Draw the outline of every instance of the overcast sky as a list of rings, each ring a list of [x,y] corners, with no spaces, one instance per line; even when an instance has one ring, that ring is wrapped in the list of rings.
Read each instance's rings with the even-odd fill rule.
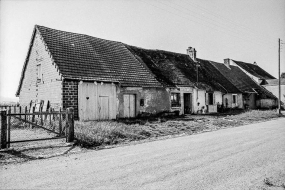
[[[24,63],[26,57],[34,26],[36,24],[56,29],[90,35],[95,37],[123,42],[127,44],[150,49],[159,49],[181,53],[185,53],[188,46],[196,48],[198,58],[221,62],[226,58],[252,63],[256,61],[258,65],[274,76],[278,77],[278,37],[285,43],[285,0],[115,0],[36,0],[0,0],[0,7],[0,57],[0,98],[7,97],[14,98]],[[285,72],[285,44],[281,52],[281,71]]]

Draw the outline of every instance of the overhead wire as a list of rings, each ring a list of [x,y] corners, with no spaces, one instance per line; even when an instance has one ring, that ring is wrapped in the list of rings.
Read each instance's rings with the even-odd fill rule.
[[[175,12],[170,11],[166,9],[164,9],[160,7],[148,2],[148,4],[150,4],[152,6],[162,10],[170,13],[182,18],[188,20],[186,21],[191,20],[193,22],[194,22],[200,25],[203,25],[208,28],[210,27],[214,29],[217,29],[213,27],[202,23],[197,21],[198,20],[190,19],[188,18],[190,17],[185,17],[175,13]],[[238,52],[237,48],[236,50],[232,49],[231,52],[236,53],[234,52]],[[243,39],[239,37],[241,36],[234,36],[241,39]],[[226,32],[222,30],[220,30],[223,32]],[[143,1],[145,0],[140,0]]]
[[[267,35],[265,36],[264,34],[260,34],[260,31],[256,31],[255,29],[251,28],[250,29],[246,26],[240,23],[235,22],[226,18],[226,17],[220,15],[215,12],[213,12],[207,9],[206,8],[194,3],[193,1],[190,2],[188,1],[185,2],[190,6],[194,6],[193,5],[199,9],[206,12],[212,16],[210,17],[216,17],[218,19],[224,20],[226,22],[230,24],[235,27],[237,26],[244,29],[243,32],[245,32],[252,35],[256,35],[256,33],[258,33],[264,37],[263,40],[264,41],[268,37]],[[268,40],[267,39],[268,43],[273,44],[273,42]],[[251,32],[250,30],[255,30],[255,32]],[[226,9],[222,11],[227,11]]]
[[[264,47],[264,43],[261,43],[248,38],[246,40],[244,36],[242,38],[239,34],[241,33],[239,33],[233,29],[231,29],[228,27],[222,25],[218,25],[214,23],[207,21],[209,20],[204,20],[196,15],[191,14],[191,10],[190,10],[186,8],[182,7],[183,8],[189,10],[190,12],[186,11],[188,12],[186,14],[192,17],[194,17],[203,22],[206,22],[214,26],[218,27],[219,28],[214,28],[216,31],[217,29],[223,32],[225,32],[226,31],[220,29],[223,28],[226,30],[231,32],[231,34],[226,33],[229,35],[234,36],[243,40],[247,41],[251,41],[251,42],[256,44],[263,45]],[[178,7],[172,7],[170,6],[170,8],[172,8],[180,12],[183,10],[176,8]],[[160,1],[156,1],[163,5],[169,6],[169,5],[166,4]],[[210,18],[204,17],[212,21],[217,23],[216,21]],[[270,45],[270,48],[277,48],[274,46]],[[180,7],[182,6],[175,4]],[[237,35],[233,35],[233,33],[235,34]],[[205,26],[209,27],[208,25]],[[200,24],[202,23],[198,22]],[[157,5],[156,7],[158,8]],[[179,14],[178,16],[180,16]],[[195,22],[197,23],[196,21]]]

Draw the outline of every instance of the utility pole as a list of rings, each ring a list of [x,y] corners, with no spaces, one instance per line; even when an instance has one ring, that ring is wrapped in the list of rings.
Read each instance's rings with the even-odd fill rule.
[[[278,40],[278,77],[279,85],[278,89],[279,88],[278,103],[278,112],[280,116],[281,114],[281,87],[280,72],[280,37]]]

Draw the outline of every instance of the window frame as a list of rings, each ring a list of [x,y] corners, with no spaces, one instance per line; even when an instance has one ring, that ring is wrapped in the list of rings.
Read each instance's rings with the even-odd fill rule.
[[[179,93],[172,92],[170,97],[171,105],[172,108],[179,107],[181,107],[181,94]]]

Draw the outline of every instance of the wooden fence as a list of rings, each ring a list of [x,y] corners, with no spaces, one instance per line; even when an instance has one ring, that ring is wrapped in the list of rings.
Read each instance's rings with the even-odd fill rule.
[[[66,138],[66,142],[72,142],[74,139],[74,117],[73,108],[69,108],[64,111],[60,109],[60,110],[56,112],[51,109],[47,112],[34,112],[35,107],[29,110],[26,106],[24,109],[18,108],[19,109],[14,108],[6,110],[1,110],[1,120],[0,124],[1,128],[1,148],[9,148],[11,143],[25,142],[29,141],[48,140],[59,138]],[[23,139],[13,140],[11,142],[11,130],[15,129],[15,128],[19,129],[19,128],[23,129],[28,128],[40,128],[53,134],[57,136],[49,138],[45,137],[46,138],[32,138],[27,136]]]

